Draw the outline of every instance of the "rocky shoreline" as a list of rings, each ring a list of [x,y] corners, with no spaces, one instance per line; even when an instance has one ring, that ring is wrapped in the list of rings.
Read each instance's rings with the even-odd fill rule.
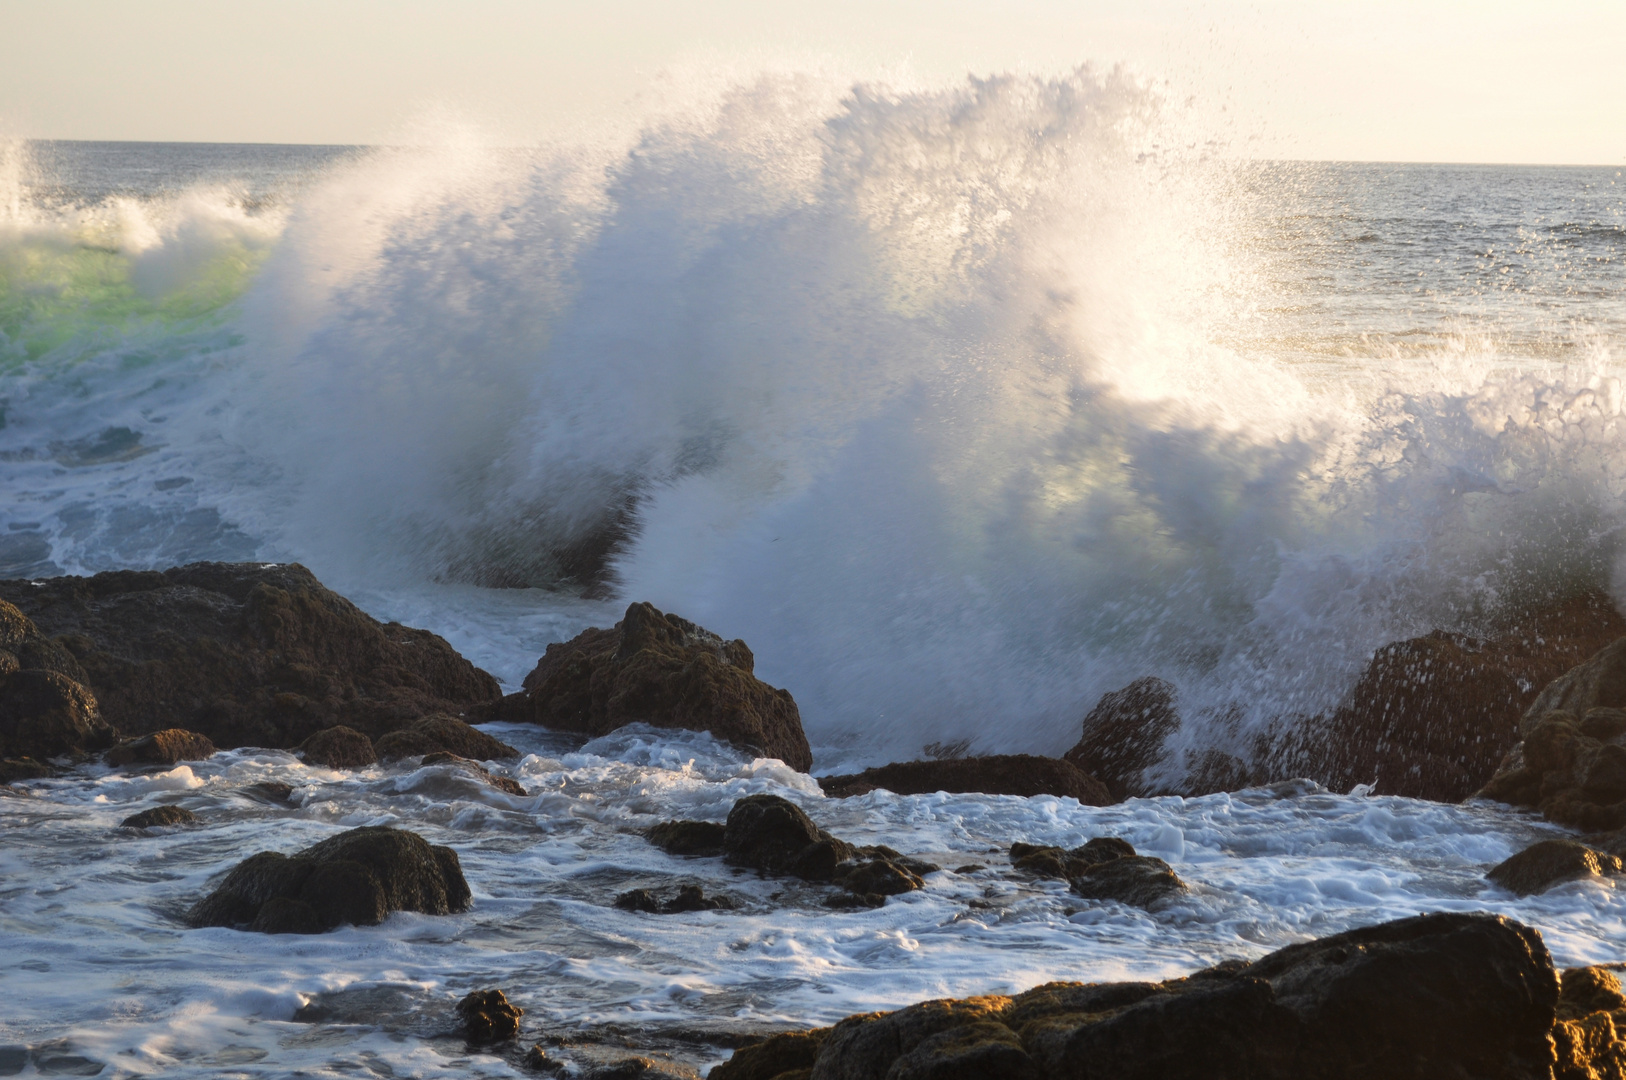
[[[552,645],[512,696],[433,633],[374,621],[296,565],[197,564],[168,571],[0,583],[0,785],[44,779],[86,759],[139,774],[251,745],[293,752],[309,764],[342,771],[394,761],[447,770],[513,798],[529,794],[508,769],[520,752],[476,725],[500,720],[596,738],[630,724],[697,731],[805,773],[815,765],[791,694],[757,680],[749,647],[637,602],[615,626]],[[1022,994],[934,1001],[787,1035],[711,1031],[696,1041],[739,1049],[710,1074],[722,1080],[800,1080],[842,1077],[1522,1076],[1626,1076],[1626,998],[1608,965],[1557,971],[1538,933],[1503,917],[1444,913],[1354,930],[1161,983],[1053,983]],[[1626,869],[1626,625],[1606,602],[1585,596],[1553,607],[1523,630],[1477,641],[1434,635],[1382,649],[1339,710],[1266,735],[1250,762],[1216,748],[1168,752],[1183,724],[1173,687],[1149,677],[1105,697],[1084,715],[1079,743],[1063,757],[947,755],[818,780],[827,798],[950,792],[1061,797],[1100,807],[1134,796],[1248,788],[1318,771],[1294,769],[1322,747],[1321,776],[1375,778],[1402,793],[1453,801],[1470,794],[1534,809],[1578,835],[1539,843],[1489,870],[1489,882],[1523,896],[1578,878],[1611,878]],[[184,916],[187,924],[300,936],[379,922],[398,910],[436,916],[463,909],[472,895],[455,852],[404,829],[360,826],[290,855],[266,850],[230,867]],[[740,797],[722,821],[672,820],[647,831],[646,842],[682,859],[715,860],[718,869],[790,880],[833,913],[877,908],[921,888],[932,874],[986,871],[969,863],[950,871],[887,844],[849,842],[820,827],[794,802],[773,794]],[[1191,888],[1168,863],[1111,835],[1070,847],[1017,842],[997,860],[1013,880],[1060,881],[1080,900],[1157,910]],[[595,1077],[696,1075],[678,1060],[615,1056],[598,1044],[523,1046],[523,1014],[501,990],[468,994],[456,1021],[471,1043],[504,1042],[516,1066]],[[684,884],[608,895],[603,902],[644,918],[734,909],[729,892]],[[187,829],[207,821],[164,803],[123,819],[128,831]]]

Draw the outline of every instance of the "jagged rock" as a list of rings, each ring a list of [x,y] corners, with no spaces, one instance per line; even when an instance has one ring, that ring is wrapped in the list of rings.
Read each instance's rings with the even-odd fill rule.
[[[724,844],[725,860],[733,865],[752,867],[770,874],[795,876],[811,881],[832,881],[839,865],[854,858],[857,850],[851,845],[836,839],[817,827],[799,807],[778,795],[757,794],[739,799],[731,809],[725,829]]]
[[[290,748],[319,730],[341,723],[374,737],[428,714],[458,712],[500,696],[498,684],[430,632],[374,621],[298,565],[198,563],[161,572],[125,571],[33,581],[0,581],[0,595],[68,649],[94,689],[106,720],[131,735],[147,734],[163,724],[203,733],[219,748],[253,745]]]
[[[229,872],[214,892],[193,907],[186,918],[193,927],[224,926],[269,933],[319,933],[347,924],[371,925],[381,922],[391,911],[406,910],[438,915],[464,910],[471,896],[455,850],[431,845],[415,833],[384,827],[369,826],[348,830],[290,856],[268,851],[252,856]]]
[[[890,859],[880,858],[838,867],[833,882],[855,894],[888,896],[896,895],[924,888],[922,877],[903,865]]]
[[[344,725],[336,725],[309,735],[297,748],[305,763],[332,768],[361,768],[377,763],[378,757],[372,742],[366,735]]]
[[[699,821],[674,820],[660,823],[650,828],[646,834],[651,843],[674,855],[695,857],[723,856],[726,825]]]
[[[1068,878],[1071,892],[1086,899],[1113,900],[1147,909],[1159,901],[1187,890],[1187,886],[1164,860],[1153,857],[1133,855],[1106,860],[1090,867],[1082,873]]]
[[[708,732],[725,741],[806,771],[813,759],[791,694],[755,678],[753,654],[743,641],[727,641],[682,618],[660,612],[648,603],[633,603],[613,629],[588,629],[569,642],[550,644],[534,670],[524,680],[523,689],[482,714],[597,737],[633,722]]]
[[[588,1069],[584,1075],[584,1080],[697,1080],[697,1075],[691,1070],[675,1066],[671,1063],[661,1063],[645,1057],[632,1057]]]
[[[994,755],[981,757],[903,762],[872,768],[856,774],[819,778],[819,784],[827,796],[849,797],[880,788],[902,795],[938,792],[1028,796],[1049,795],[1074,798],[1086,805],[1107,805],[1114,801],[1107,787],[1067,760],[1031,755]]]
[[[670,914],[712,910],[733,910],[736,904],[727,897],[706,897],[701,886],[690,884],[680,886],[675,897],[663,902],[652,890],[636,889],[619,895],[615,898],[614,906],[623,910],[656,914]]]
[[[0,598],[0,759],[44,759],[60,756],[75,756],[110,746],[117,739],[117,731],[103,718],[98,700],[85,683],[86,675],[76,660],[61,644],[50,640],[19,608]],[[19,764],[18,772],[29,771]]]
[[[1500,863],[1485,875],[1493,882],[1521,896],[1542,892],[1560,882],[1586,876],[1613,876],[1626,872],[1626,865],[1619,857],[1596,851],[1576,842],[1564,840],[1548,840],[1539,842]]]
[[[1559,979],[1537,932],[1492,914],[1421,915],[1283,948],[1251,964],[1238,960],[1164,984],[1049,984],[1020,995],[929,1001],[894,1012],[851,1016],[823,1033],[807,1075],[810,1080],[900,1080],[907,1078],[1023,1078],[1065,1080],[1301,1080],[1308,1076],[1351,1080],[1437,1080],[1441,1078],[1539,1080],[1552,1076],[1555,1037],[1589,1068],[1611,1051],[1595,1036],[1619,992],[1597,975],[1577,976],[1573,1009],[1587,1012],[1582,1021],[1559,1020]],[[739,1070],[713,1073],[723,1080],[761,1080],[774,1063],[764,1051],[761,1069],[741,1051]],[[1564,1080],[1607,1074],[1560,1073]]]
[[[736,1050],[730,1059],[714,1067],[707,1080],[783,1080],[787,1075],[796,1076],[803,1071],[811,1069],[830,1028],[799,1032],[790,1032],[774,1035],[762,1041]]]
[[[518,758],[520,754],[516,749],[458,719],[445,716],[431,716],[416,721],[410,725],[377,738],[374,744],[379,759],[386,760],[445,752],[477,761]]]
[[[424,757],[422,762],[423,766],[443,765],[450,766],[475,778],[489,786],[509,794],[524,797],[527,793],[523,786],[511,778],[496,776],[477,762],[446,752],[437,752]]]
[[[1495,775],[1478,795],[1516,805],[1536,807],[1552,821],[1596,832],[1626,827],[1626,699],[1626,638],[1622,638],[1544,687],[1520,722],[1522,741],[1508,753]]]
[[[1581,717],[1568,697],[1561,707],[1538,692],[1626,632],[1626,623],[1607,596],[1588,593],[1512,617],[1498,634],[1483,639],[1438,632],[1385,646],[1377,652],[1343,704],[1329,716],[1286,721],[1256,755],[1254,780],[1307,775],[1339,792],[1359,783],[1374,783],[1379,793],[1457,802],[1479,790],[1504,770],[1501,763],[1523,736],[1529,718],[1560,707]]]
[[[206,736],[176,728],[158,731],[134,740],[121,743],[108,750],[104,758],[109,765],[122,766],[134,764],[173,765],[186,760],[205,760],[218,751]]]
[[[200,820],[194,813],[179,806],[163,805],[146,810],[130,816],[121,821],[121,827],[139,829],[195,824]]]
[[[514,1038],[518,1034],[520,1017],[524,1016],[524,1010],[510,1003],[501,990],[470,991],[456,1006],[465,1036],[470,1043],[487,1043]]]
[[[1163,757],[1165,740],[1180,728],[1175,686],[1159,678],[1148,676],[1103,696],[1083,720],[1081,739],[1064,756],[1067,761],[1106,786],[1113,801],[1153,792],[1144,772]]]
[[[1128,842],[1116,837],[1097,837],[1074,849],[1066,850],[1056,846],[1033,845],[1020,842],[1013,843],[1009,853],[1014,869],[1045,877],[1067,880],[1082,875],[1098,864],[1118,858],[1136,856],[1135,849]]]

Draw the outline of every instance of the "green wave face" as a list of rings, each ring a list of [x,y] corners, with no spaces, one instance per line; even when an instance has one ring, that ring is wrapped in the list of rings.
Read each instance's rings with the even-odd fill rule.
[[[228,309],[247,289],[273,248],[277,223],[239,216],[237,220],[171,222],[158,236],[131,236],[135,229],[113,225],[45,223],[0,228],[0,372],[37,364],[60,370],[121,343],[146,342],[220,325],[229,315]]]

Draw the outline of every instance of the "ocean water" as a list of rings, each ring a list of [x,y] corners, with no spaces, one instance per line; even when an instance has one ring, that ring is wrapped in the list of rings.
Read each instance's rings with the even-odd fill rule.
[[[773,72],[665,106],[628,142],[513,150],[446,126],[398,148],[16,143],[0,147],[0,576],[23,577],[215,559],[299,560],[376,615],[433,629],[512,687],[552,642],[645,599],[752,645],[760,675],[797,697],[820,773],[919,755],[927,743],[966,740],[975,751],[1063,752],[1099,694],[1151,673],[1179,686],[1188,743],[1243,750],[1252,725],[1333,705],[1378,645],[1436,628],[1473,632],[1529,601],[1579,588],[1625,590],[1626,454],[1620,366],[1626,342],[1626,189],[1618,169],[1248,162],[1151,87],[1116,72],[903,87]],[[682,1060],[705,1064],[694,1030],[824,1022],[857,1010],[1064,978],[1152,977],[1417,910],[1489,907],[1538,925],[1562,963],[1620,959],[1621,906],[1608,882],[1579,882],[1522,902],[1483,884],[1482,871],[1548,828],[1502,808],[1292,789],[1083,808],[1064,800],[933,796],[824,801],[808,779],[696,738],[635,732],[581,747],[511,728],[529,798],[506,797],[433,770],[312,771],[280,752],[242,750],[164,773],[128,777],[90,768],[4,796],[0,938],[20,963],[1,968],[0,1070],[102,1069],[103,1074],[505,1075],[512,1063],[445,1038],[451,1001],[472,986],[503,985],[541,1030],[620,1025],[667,1033]],[[249,850],[294,850],[343,826],[396,821],[459,849],[476,895],[471,913],[295,939],[182,929],[177,913]],[[762,789],[788,794],[836,834],[990,870],[942,875],[877,912],[832,914],[811,894],[660,854],[629,830],[669,816],[722,817],[734,797]],[[1010,879],[995,848],[1113,833],[1169,860],[1196,887],[1188,901],[1149,914]],[[653,918],[607,907],[622,888],[682,879],[736,894],[741,911]],[[206,826],[134,839],[113,828],[128,812],[169,800],[199,811]],[[297,806],[272,806],[243,792],[265,778],[295,785]]]

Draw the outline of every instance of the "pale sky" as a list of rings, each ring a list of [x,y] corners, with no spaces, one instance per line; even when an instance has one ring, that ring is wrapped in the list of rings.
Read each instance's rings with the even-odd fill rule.
[[[1284,0],[1013,0],[1004,4],[955,0],[870,0],[661,2],[657,0],[321,0],[0,0],[0,135],[44,138],[335,143],[388,142],[427,109],[450,109],[519,142],[542,139],[625,118],[663,70],[726,63],[747,68],[757,59],[816,63],[862,74],[904,70],[931,81],[1013,70],[1053,73],[1086,61],[1124,64],[1169,83],[1219,126],[1238,152],[1293,158],[1620,164],[1626,155],[1626,0],[1288,2]]]

